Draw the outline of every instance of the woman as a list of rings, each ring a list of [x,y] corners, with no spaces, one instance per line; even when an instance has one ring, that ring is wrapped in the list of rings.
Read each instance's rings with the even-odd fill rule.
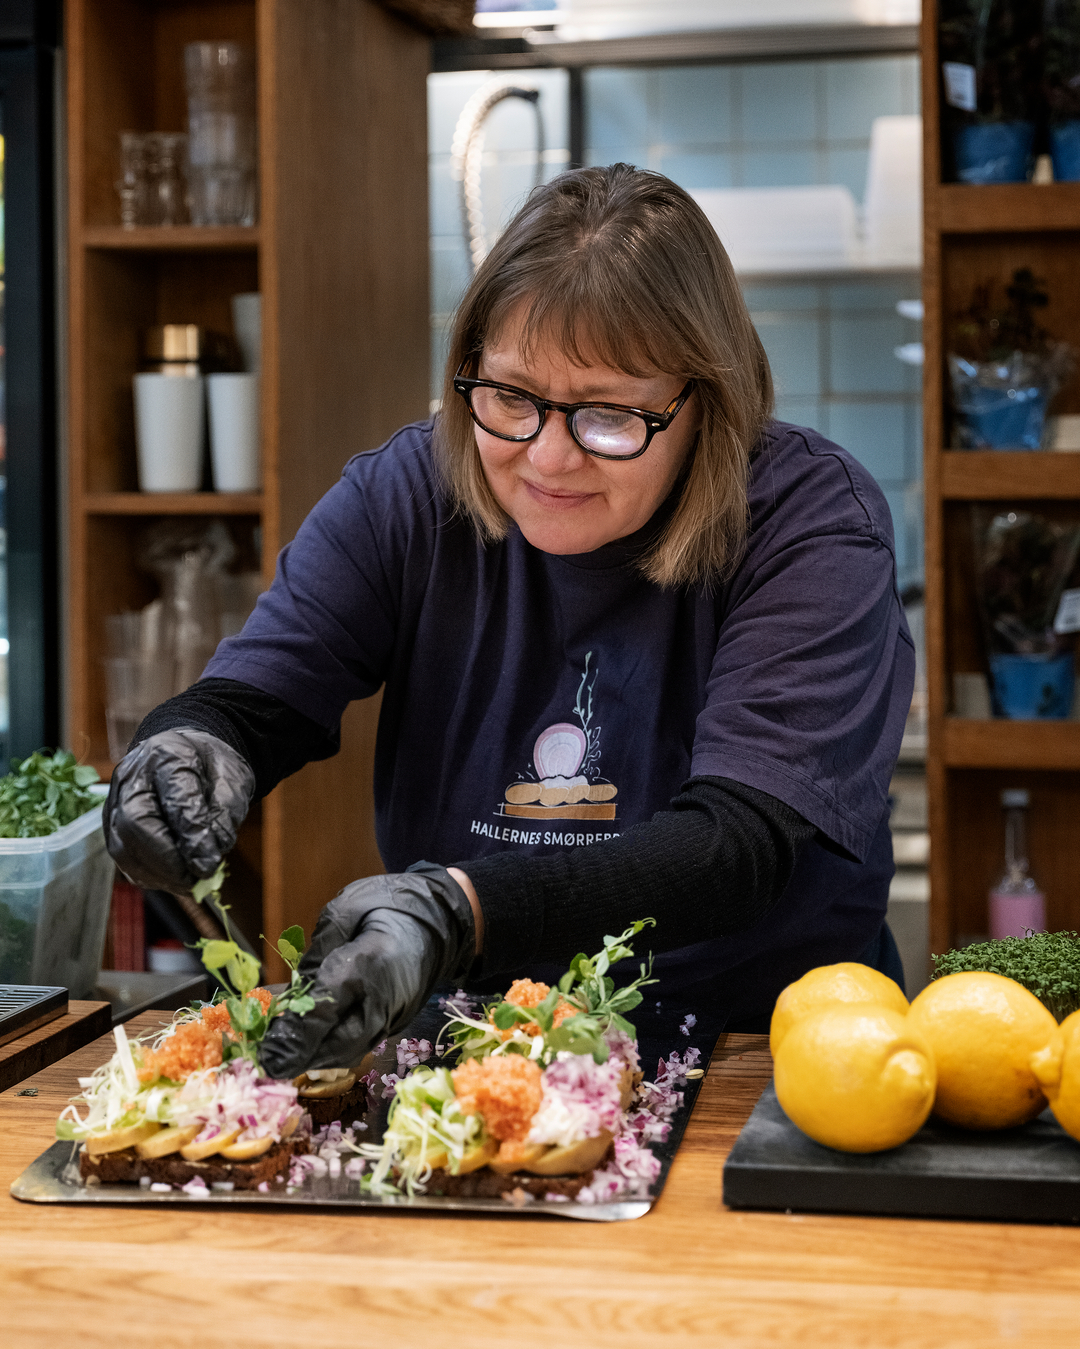
[[[357,1060],[374,1040],[406,1023],[439,980],[484,976],[566,959],[648,914],[664,990],[717,1002],[737,1025],[762,1025],[783,985],[818,963],[861,958],[900,973],[884,918],[892,860],[885,799],[912,690],[914,656],[897,594],[889,509],[857,461],[815,433],[771,421],[772,378],[727,256],[702,212],[683,191],[659,175],[621,165],[570,172],[534,192],[479,270],[456,316],[441,414],[354,459],[281,556],[275,582],[240,635],[223,642],[200,682],[150,715],[114,778],[107,811],[110,851],[136,882],[182,892],[217,867],[251,801],[308,760],[332,755],[344,706],[384,686],[376,762],[377,832],[389,876],[356,881],[325,909],[306,959],[322,999],[307,1017],[278,1020],[264,1046],[264,1065],[277,1076]]]

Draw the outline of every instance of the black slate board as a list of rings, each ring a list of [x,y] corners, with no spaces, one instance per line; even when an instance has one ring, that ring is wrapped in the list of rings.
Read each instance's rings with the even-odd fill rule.
[[[846,1154],[819,1145],[798,1130],[784,1114],[770,1082],[738,1138],[724,1168],[723,1201],[733,1208],[805,1211],[1080,1224],[1080,1144],[1064,1132],[1048,1110],[1023,1128],[984,1134],[961,1130],[933,1119],[901,1148],[874,1154]]]

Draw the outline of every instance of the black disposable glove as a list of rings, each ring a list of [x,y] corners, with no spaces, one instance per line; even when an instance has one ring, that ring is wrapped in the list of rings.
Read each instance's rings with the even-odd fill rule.
[[[245,760],[227,744],[207,732],[187,728],[165,730],[146,739],[127,754],[114,772],[104,812],[105,839],[110,855],[132,882],[144,888],[189,895],[196,881],[211,877],[233,845],[254,793],[255,777]]]
[[[465,893],[443,867],[421,862],[404,873],[367,878],[350,884],[323,910],[298,971],[314,981],[315,1008],[302,1016],[287,1012],[273,1021],[261,1045],[260,1060],[264,1071],[273,1078],[291,1078],[310,1067],[353,1066],[378,1040],[403,1028],[420,1010],[439,981],[463,979],[474,959],[475,929],[473,913]]]

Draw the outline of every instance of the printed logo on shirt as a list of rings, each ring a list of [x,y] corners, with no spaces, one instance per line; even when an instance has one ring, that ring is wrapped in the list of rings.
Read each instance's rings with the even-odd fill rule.
[[[504,801],[496,807],[495,815],[549,822],[562,819],[585,820],[615,820],[617,787],[600,775],[600,725],[593,725],[594,691],[599,669],[589,670],[592,652],[588,652],[573,711],[578,724],[568,721],[555,723],[541,732],[533,747],[532,760],[534,771],[522,775],[506,788]]]

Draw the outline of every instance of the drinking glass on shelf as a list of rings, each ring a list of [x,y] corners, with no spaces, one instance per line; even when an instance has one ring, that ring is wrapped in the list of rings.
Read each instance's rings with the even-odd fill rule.
[[[160,599],[140,610],[105,616],[108,655],[103,660],[105,683],[106,720],[110,758],[116,763],[124,756],[138,726],[149,712],[176,692],[176,656],[163,647],[163,606]]]
[[[154,133],[154,140],[157,153],[154,179],[156,224],[168,226],[186,223],[187,215],[184,167],[187,151],[187,135],[183,133]]]
[[[187,215],[183,174],[187,137],[185,133],[137,132],[121,132],[121,174],[116,186],[120,198],[121,222],[124,228],[131,229],[140,226],[168,226],[184,223]]]
[[[106,722],[110,759],[117,763],[123,758],[138,727],[151,710],[173,695],[175,682],[175,661],[162,655],[137,653],[126,656],[109,656],[103,660],[106,689]]]
[[[187,43],[184,52],[188,110],[188,198],[192,223],[199,225],[253,225],[256,217],[256,170],[255,65],[253,49],[235,42],[216,41]]]
[[[149,191],[149,180],[146,164],[146,134],[131,132],[120,132],[121,170],[116,186],[120,199],[121,222],[124,229],[132,229],[141,224],[148,223],[149,209],[147,199]]]

